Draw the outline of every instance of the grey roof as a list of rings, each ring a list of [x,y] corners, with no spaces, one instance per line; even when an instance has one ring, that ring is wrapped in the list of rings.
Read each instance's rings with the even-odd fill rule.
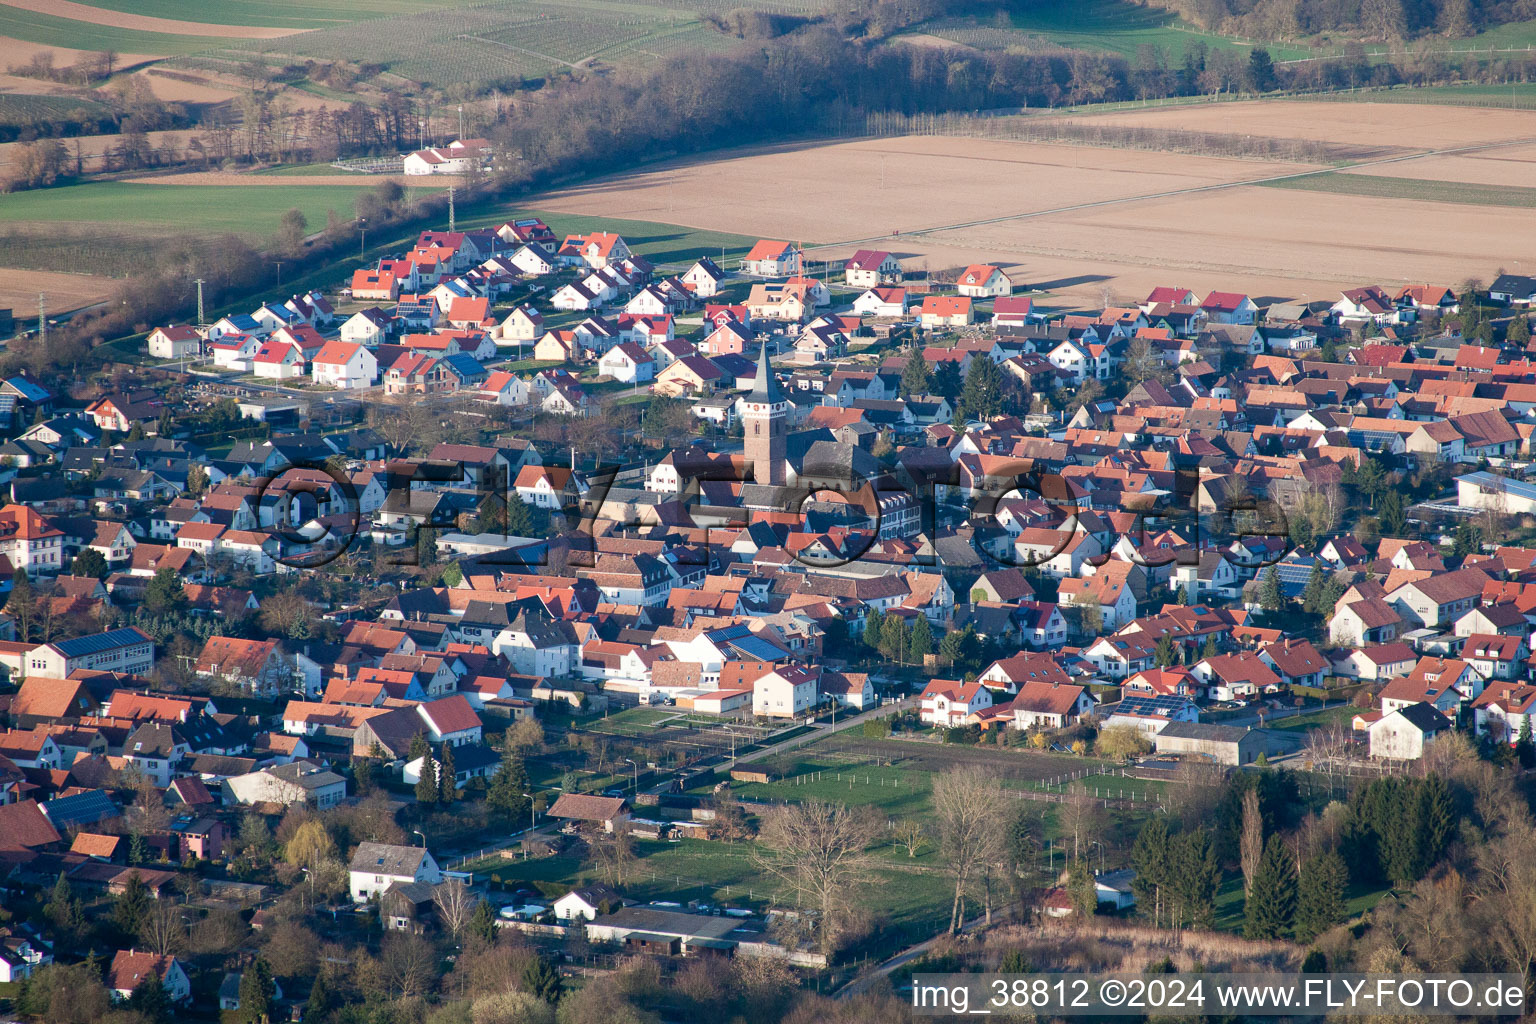
[[[718,939],[726,937],[742,923],[736,918],[710,916],[663,910],[649,907],[624,907],[611,914],[598,917],[591,923],[596,926],[622,928],[637,932],[645,932],[668,937],[690,938],[694,937]]]
[[[1451,727],[1450,719],[1428,702],[1420,702],[1398,709],[1397,713],[1420,731],[1426,733],[1436,733],[1447,730]]]
[[[746,398],[750,402],[771,404],[785,402],[786,398],[769,363],[766,342],[761,348],[752,390]]]
[[[403,876],[414,876],[421,866],[426,853],[424,848],[368,842],[363,842],[357,849],[350,864],[350,870],[382,875]]]
[[[1159,732],[1159,736],[1211,742],[1235,743],[1240,741],[1252,731],[1245,727],[1228,725],[1182,722],[1171,722]]]

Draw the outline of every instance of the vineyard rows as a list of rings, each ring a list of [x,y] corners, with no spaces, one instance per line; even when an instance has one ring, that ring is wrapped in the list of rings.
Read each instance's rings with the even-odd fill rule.
[[[67,95],[41,95],[0,93],[0,126],[25,126],[43,122],[55,122],[67,120],[95,120],[109,115],[111,111],[106,105],[93,100]]]

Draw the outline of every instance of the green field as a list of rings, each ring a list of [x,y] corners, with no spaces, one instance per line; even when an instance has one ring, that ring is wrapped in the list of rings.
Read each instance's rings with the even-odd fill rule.
[[[290,187],[254,186],[249,188],[191,185],[163,185],[117,182],[91,182],[58,188],[37,190],[9,195],[0,204],[0,222],[67,223],[98,223],[122,227],[140,225],[157,235],[176,233],[209,235],[231,233],[258,240],[275,235],[281,215],[290,208],[302,209],[313,231],[324,227],[330,208],[350,219],[354,200],[367,186],[356,187],[296,184]]]
[[[1424,179],[1403,178],[1329,172],[1262,183],[1264,187],[1333,193],[1374,198],[1405,199],[1468,205],[1536,208],[1536,187],[1496,186]]]
[[[1274,42],[1252,42],[1201,31],[1171,13],[1120,0],[1074,0],[1070,3],[1048,5],[1036,4],[1008,11],[1006,27],[994,19],[943,19],[917,27],[918,31],[985,49],[1016,49],[1040,51],[1054,47],[1106,51],[1133,58],[1140,47],[1151,46],[1165,51],[1173,58],[1180,57],[1188,46],[1199,40],[1211,48],[1247,48],[1263,44],[1277,60],[1309,56],[1313,51],[1307,46]]]
[[[460,6],[467,0],[279,0],[124,0],[79,0],[93,7],[159,18],[225,25],[314,29],[353,21],[417,13],[422,11]]]
[[[1276,720],[1266,724],[1266,728],[1287,731],[1307,731],[1340,723],[1347,729],[1355,715],[1359,713],[1359,709],[1351,706],[1323,710]]]
[[[226,38],[178,35],[110,27],[0,5],[0,35],[35,43],[93,51],[112,50],[119,53],[163,55],[190,53],[225,45],[230,41]]]

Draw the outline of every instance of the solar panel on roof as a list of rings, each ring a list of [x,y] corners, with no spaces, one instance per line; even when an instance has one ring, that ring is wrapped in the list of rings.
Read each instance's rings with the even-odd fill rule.
[[[784,655],[782,651],[764,639],[754,636],[749,636],[729,641],[729,646],[751,659],[762,661],[772,661],[781,659]]]
[[[55,642],[54,646],[62,653],[70,657],[102,652],[116,648],[146,642],[145,636],[132,627],[120,629]]]

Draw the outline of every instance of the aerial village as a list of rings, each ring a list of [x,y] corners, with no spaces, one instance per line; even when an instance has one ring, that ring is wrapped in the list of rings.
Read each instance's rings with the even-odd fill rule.
[[[757,958],[810,974],[887,950],[826,942],[768,879],[700,877],[713,853],[657,870],[690,849],[739,850],[760,808],[794,785],[898,786],[880,771],[906,757],[960,756],[1028,767],[1036,795],[1070,780],[1118,808],[1195,764],[1217,770],[1404,774],[1455,735],[1492,763],[1533,763],[1536,483],[1525,481],[1536,425],[1536,370],[1528,320],[1536,279],[1500,272],[1484,283],[1343,284],[1336,300],[1280,301],[1171,283],[1122,308],[1053,309],[1016,268],[986,264],[915,275],[882,250],[814,261],[790,241],[760,240],[743,255],[657,267],[609,230],[562,237],[538,219],[421,234],[415,247],[337,283],[197,325],[158,325],[85,402],[22,375],[1,382],[4,606],[0,647],[0,887],[19,912],[0,921],[0,984],[92,951],[111,998],[212,1017],[260,1004],[273,1019],[310,1019],[382,957],[383,990],[408,994],[435,955],[512,932],[553,984],[628,956]],[[1125,908],[1127,843],[1097,843],[1097,901]],[[1072,908],[1048,885],[1039,905],[1052,916]]]

